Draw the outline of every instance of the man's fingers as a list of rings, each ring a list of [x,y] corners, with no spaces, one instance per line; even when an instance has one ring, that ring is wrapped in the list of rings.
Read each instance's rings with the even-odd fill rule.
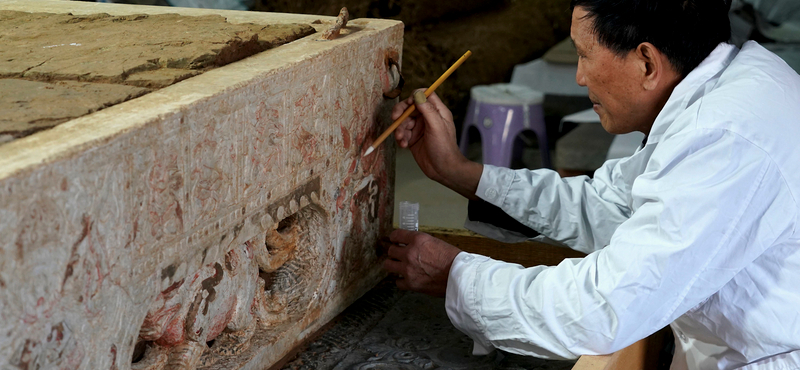
[[[414,104],[413,95],[406,99],[399,102],[392,108],[392,120],[398,119],[405,111],[408,107]]]
[[[439,113],[445,120],[449,122],[453,120],[452,113],[441,100],[435,92],[427,98],[428,102],[434,106]]]
[[[399,145],[404,148],[409,146],[409,142],[414,135],[414,129],[417,125],[414,119],[406,119],[403,123],[399,125],[395,132],[395,138]]]
[[[416,109],[421,113],[422,117],[410,118],[404,121],[395,131],[395,138],[401,148],[406,148],[414,146],[425,134],[426,130],[434,130],[431,132],[446,132],[452,128],[446,126],[451,125],[452,119],[452,114],[435,93],[426,99],[424,96],[424,89],[416,89],[410,97],[394,106],[392,116],[395,120],[400,117],[405,110],[412,104],[416,104]]]
[[[416,109],[420,111],[425,118],[430,122],[431,119],[441,120],[441,116],[437,108],[433,105],[432,100],[429,99],[424,102],[419,103],[415,103]]]
[[[400,128],[399,126],[394,132],[395,139],[400,146],[401,147],[405,148],[407,145],[406,130],[403,129],[401,124]]]
[[[404,270],[404,263],[397,261],[389,259],[386,259],[383,264],[385,269],[386,270],[391,273],[402,275],[405,271]]]
[[[398,119],[407,108],[412,104],[413,104],[413,98],[410,98],[403,101],[401,101],[396,104],[395,105],[392,110],[392,120],[394,120]]]
[[[406,244],[406,245],[410,244],[414,241],[414,237],[418,234],[420,234],[420,232],[401,229],[396,229],[389,235],[390,239],[393,243],[400,244]]]
[[[406,255],[407,251],[405,247],[403,247],[396,245],[391,245],[388,250],[387,253],[388,257],[392,259],[402,261],[406,261]]]
[[[394,132],[395,138],[401,148],[407,148],[409,144],[414,129],[416,125],[415,119],[411,118],[407,118],[402,122]],[[407,108],[413,104],[413,96],[398,103],[393,107],[392,116],[393,121],[398,119],[404,112]]]
[[[415,124],[406,134],[407,139],[407,143],[406,147],[410,147],[414,145],[424,136],[425,130],[425,124]]]
[[[434,100],[429,98],[425,103],[420,104],[416,104],[417,110],[419,110],[426,122],[426,126],[425,130],[434,133],[434,136],[439,136],[435,133],[441,133],[449,131],[451,129],[448,125],[450,124],[441,113],[439,108],[434,105]],[[447,108],[442,106],[442,109],[449,114]]]

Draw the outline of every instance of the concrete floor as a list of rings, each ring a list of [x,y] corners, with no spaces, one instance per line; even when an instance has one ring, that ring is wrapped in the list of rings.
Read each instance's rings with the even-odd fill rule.
[[[394,225],[398,226],[399,204],[403,201],[416,202],[420,204],[419,225],[462,229],[467,213],[467,200],[455,192],[427,178],[419,168],[409,150],[398,148],[396,158],[395,208],[394,215]]]
[[[292,360],[281,368],[285,370],[416,370],[426,369],[449,370],[568,370],[573,368],[575,361],[561,361],[545,360],[496,351],[484,356],[471,355],[473,341],[456,329],[451,323],[445,311],[444,298],[431,297],[421,293],[402,291],[396,288],[394,279],[390,277],[383,281],[340,314],[319,338],[313,341]]]

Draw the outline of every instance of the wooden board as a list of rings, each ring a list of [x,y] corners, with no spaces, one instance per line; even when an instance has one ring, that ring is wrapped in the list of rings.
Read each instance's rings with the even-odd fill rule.
[[[467,252],[484,255],[497,260],[521,264],[526,267],[541,265],[556,265],[566,258],[582,258],[585,254],[571,249],[540,242],[531,241],[510,244],[496,241],[467,230],[463,230],[429,227],[422,227],[420,230],[445,241]]]
[[[665,345],[666,332],[670,328],[666,328],[654,334],[610,355],[598,356],[581,356],[573,370],[652,370],[657,368],[661,348]]]

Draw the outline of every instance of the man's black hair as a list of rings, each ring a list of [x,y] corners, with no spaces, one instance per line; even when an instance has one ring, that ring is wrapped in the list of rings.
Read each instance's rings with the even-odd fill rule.
[[[728,12],[730,8],[730,0],[571,0],[571,11],[576,7],[581,7],[588,12],[587,17],[593,21],[593,30],[600,44],[623,56],[636,48],[640,43],[649,42],[666,55],[675,69],[684,77],[702,62],[719,43],[729,41],[731,32]]]

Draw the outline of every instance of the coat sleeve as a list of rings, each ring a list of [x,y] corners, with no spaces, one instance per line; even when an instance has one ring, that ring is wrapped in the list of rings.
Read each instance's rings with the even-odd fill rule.
[[[463,253],[456,258],[450,271],[447,292],[446,309],[453,324],[483,347],[495,347],[514,353],[549,358],[573,358],[586,354],[607,354],[623,348],[653,333],[714,294],[772,245],[788,238],[795,228],[797,205],[774,162],[760,149],[736,135],[724,130],[696,129],[672,138],[672,143],[661,143],[650,159],[651,167],[636,179],[631,191],[634,214],[614,229],[609,245],[580,259],[567,259],[555,267],[538,266],[530,268]],[[536,198],[546,193],[550,201],[563,202],[562,197],[584,198],[572,193],[573,185],[557,184],[558,190],[540,188],[519,206],[542,204]],[[573,200],[561,206],[591,207],[595,202]],[[537,216],[563,217],[560,211]]]
[[[554,171],[546,169],[534,170],[515,170],[485,165],[476,195],[486,201],[500,208],[509,215],[524,225],[554,240],[564,243],[573,249],[587,253],[603,248],[608,244],[615,229],[630,217],[630,191],[632,179],[627,179],[621,170],[626,164],[627,159],[608,161],[595,172],[594,178],[583,176],[562,178]]]

